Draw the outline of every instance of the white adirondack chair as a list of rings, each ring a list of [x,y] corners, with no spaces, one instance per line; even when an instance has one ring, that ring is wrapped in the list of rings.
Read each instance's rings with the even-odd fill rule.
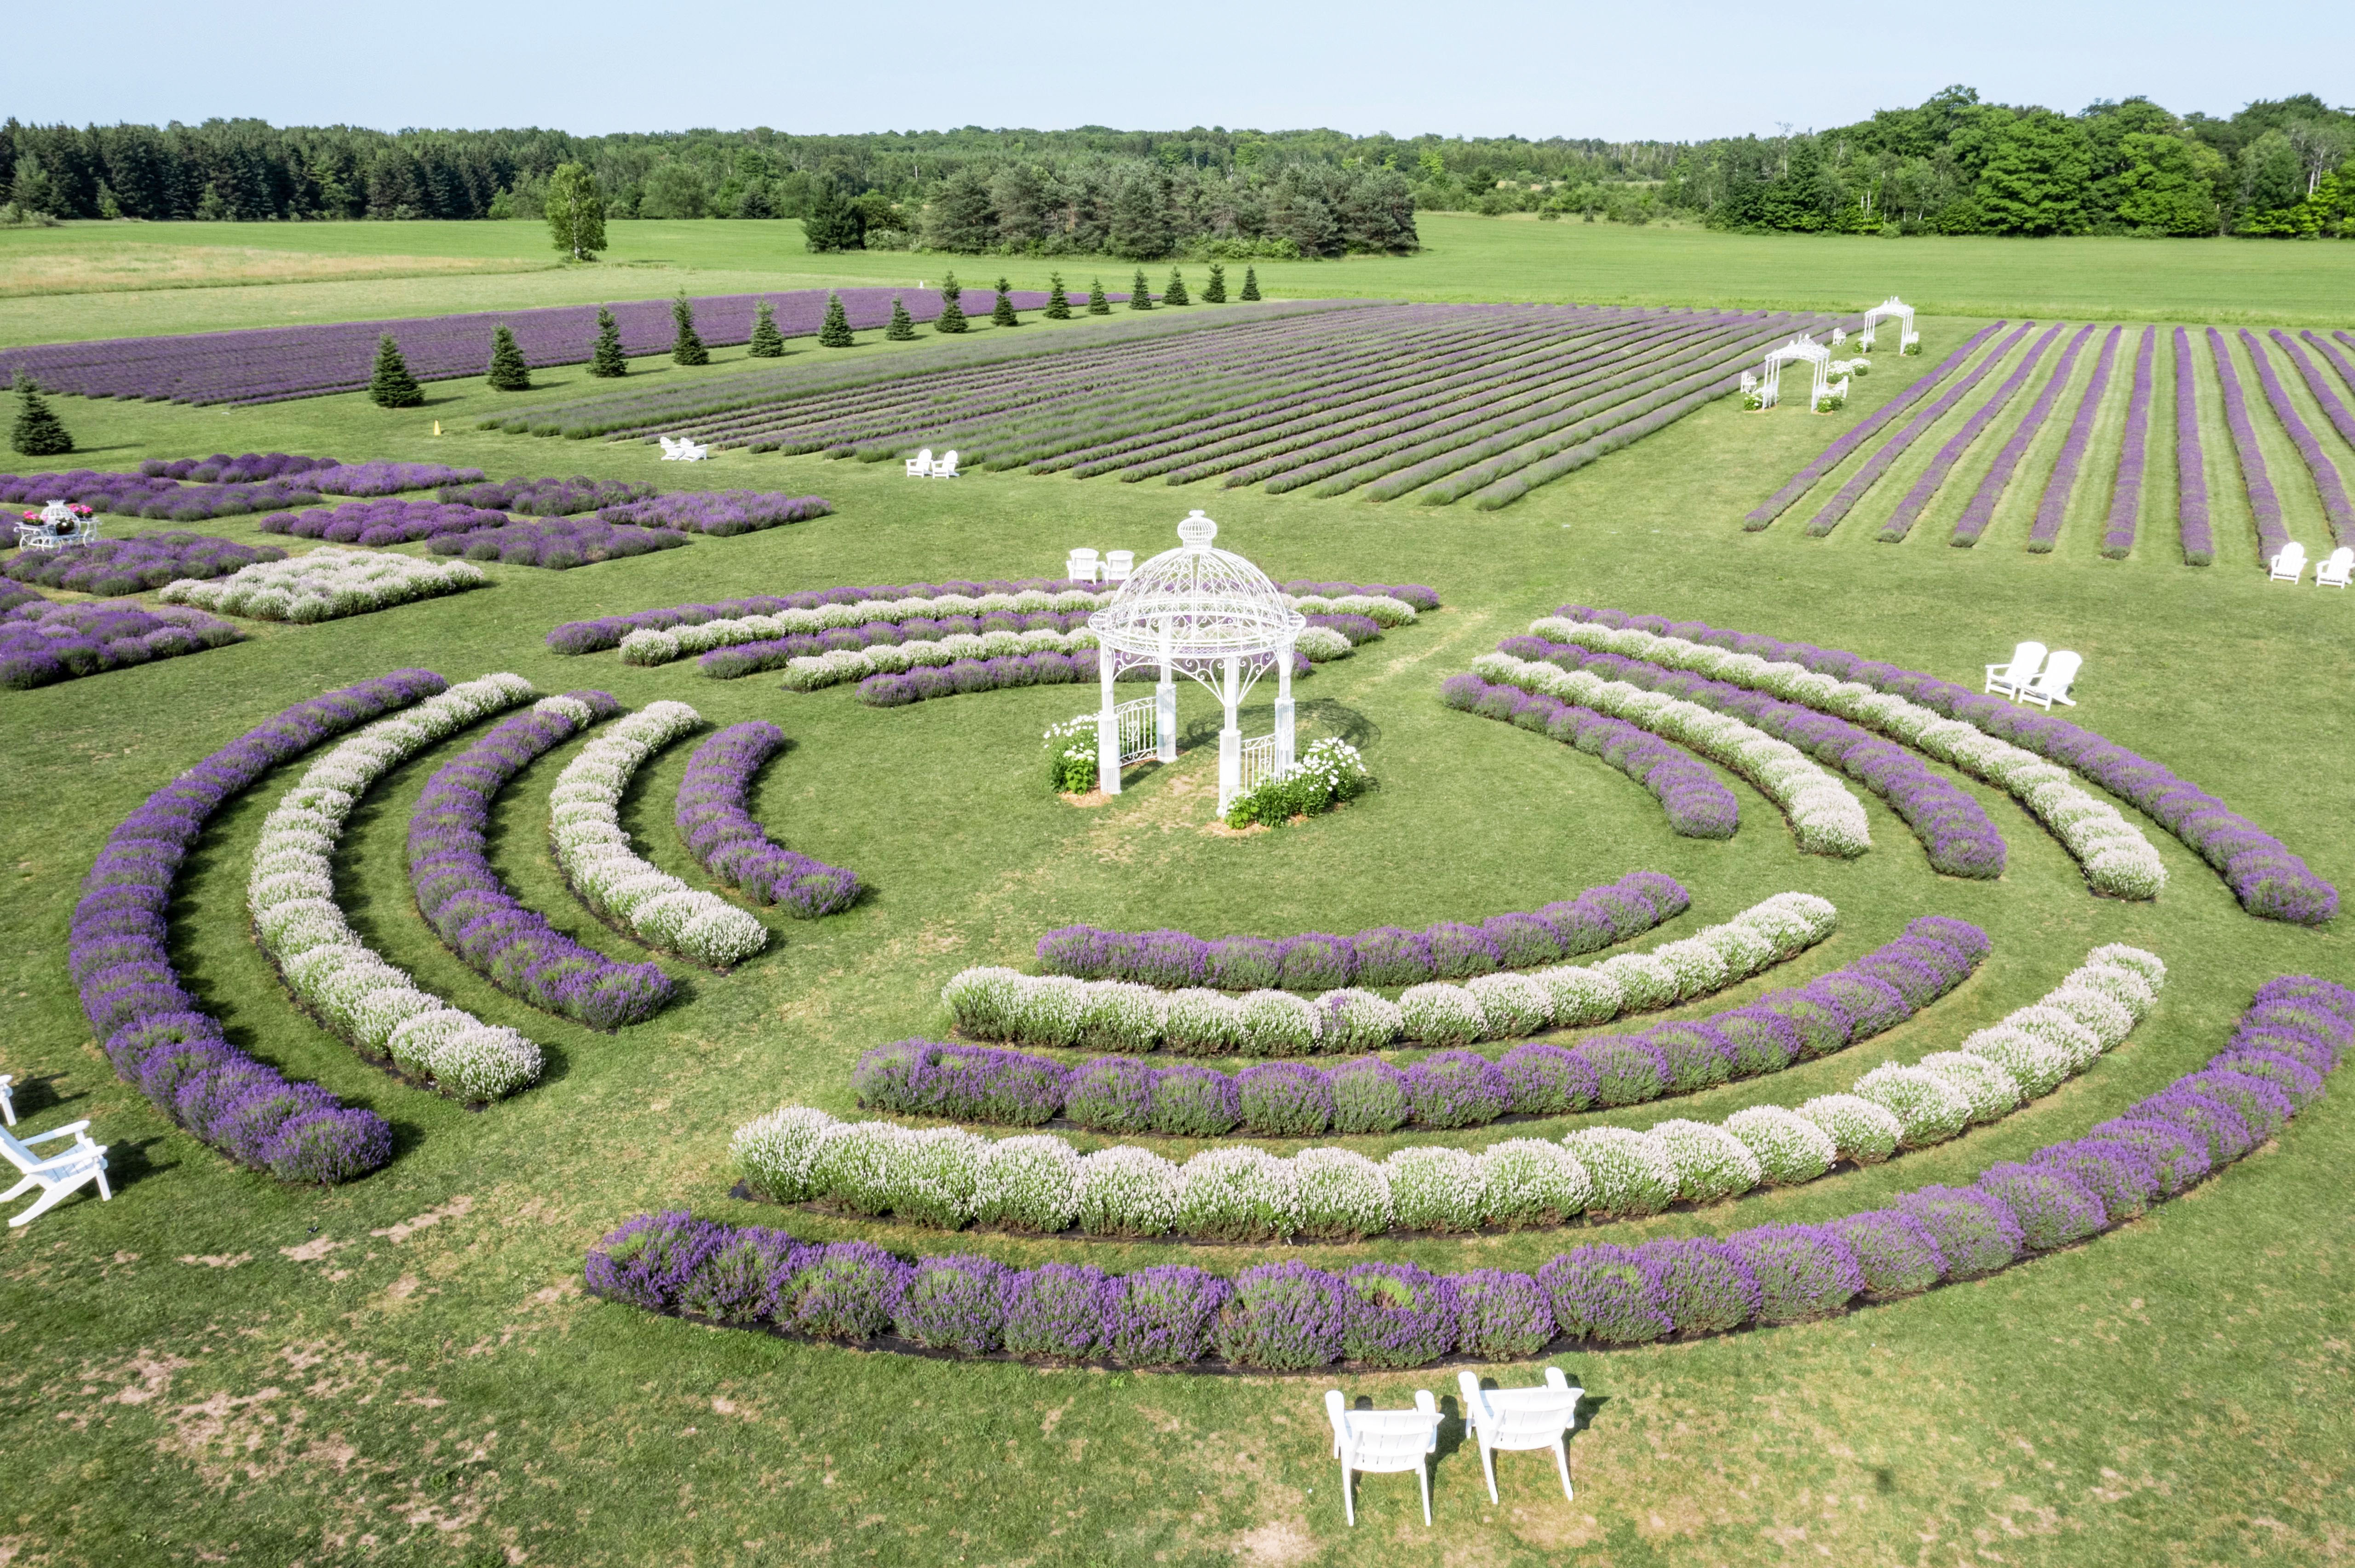
[[[957,467],[960,453],[952,449],[933,466],[931,477],[951,479],[960,477]]]
[[[1997,693],[2016,698],[2020,688],[2038,673],[2047,655],[2047,648],[2040,642],[2030,641],[2018,643],[2009,663],[1986,665],[1985,693]]]
[[[1069,552],[1065,577],[1072,580],[1092,583],[1099,580],[1098,552],[1092,548],[1075,548]]]
[[[1133,574],[1135,558],[1134,552],[1126,550],[1114,550],[1106,554],[1104,579],[1107,583],[1123,583]]]
[[[2269,580],[2296,583],[2302,576],[2307,559],[2305,546],[2296,541],[2290,541],[2273,557],[2269,565]]]
[[[1566,1435],[1574,1426],[1582,1388],[1571,1385],[1560,1369],[1548,1367],[1542,1387],[1483,1390],[1476,1374],[1468,1371],[1458,1373],[1466,1425],[1477,1441],[1493,1504],[1499,1502],[1493,1456],[1497,1451],[1530,1451],[1550,1448],[1553,1451],[1566,1499],[1573,1497],[1566,1454]]]
[[[663,451],[663,461],[678,461],[680,442],[667,436],[657,437]]]
[[[103,1202],[112,1198],[104,1172],[106,1146],[94,1144],[87,1136],[88,1121],[83,1120],[20,1139],[13,1134],[0,1130],[0,1154],[22,1174],[17,1183],[0,1195],[2,1204],[37,1186],[43,1194],[25,1211],[9,1218],[9,1226],[18,1228],[53,1206],[83,1184],[95,1181]],[[44,1158],[32,1150],[32,1145],[69,1137],[75,1140],[65,1151]]]
[[[916,457],[905,460],[905,472],[907,477],[931,477],[933,461],[932,449],[924,447]]]
[[[1431,1524],[1430,1476],[1425,1458],[1435,1452],[1439,1417],[1433,1396],[1427,1391],[1417,1391],[1414,1409],[1399,1411],[1351,1411],[1339,1390],[1329,1390],[1325,1401],[1335,1436],[1334,1452],[1341,1464],[1346,1518],[1354,1528],[1354,1501],[1351,1487],[1351,1471],[1365,1473],[1401,1473],[1412,1469],[1418,1476],[1426,1526]]]
[[[14,1081],[12,1075],[0,1075],[0,1118],[4,1118],[6,1126],[14,1126],[16,1119],[11,1094],[11,1086]]]
[[[2350,587],[2350,575],[2355,575],[2355,547],[2341,546],[2334,550],[2332,554],[2317,567],[2316,578],[2317,586],[2330,586],[2344,589]]]
[[[704,444],[697,444],[682,437],[681,443],[681,461],[697,461],[705,460],[709,455],[709,446]]]
[[[2067,694],[2075,675],[2082,666],[2082,656],[2073,652],[2056,651],[2043,671],[2019,689],[2018,697],[2021,701],[2037,705],[2049,711],[2056,702],[2063,705],[2077,705]]]

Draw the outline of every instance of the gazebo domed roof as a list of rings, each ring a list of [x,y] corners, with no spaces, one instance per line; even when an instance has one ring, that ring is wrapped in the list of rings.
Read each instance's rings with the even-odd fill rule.
[[[1213,546],[1218,525],[1197,509],[1178,525],[1180,546],[1153,557],[1131,574],[1108,607],[1091,615],[1088,622],[1102,647],[1135,658],[1160,658],[1166,643],[1172,662],[1273,654],[1305,628],[1305,617],[1291,608],[1267,574],[1242,556]]]

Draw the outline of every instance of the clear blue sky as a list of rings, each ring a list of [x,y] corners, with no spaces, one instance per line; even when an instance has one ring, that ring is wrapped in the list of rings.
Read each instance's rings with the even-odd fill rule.
[[[2354,99],[2355,5],[2341,0],[2190,5],[1989,0],[1969,5],[1618,4],[1232,4],[1191,0],[1038,5],[749,5],[737,0],[654,5],[396,0],[387,5],[287,4],[285,0],[84,0],[24,6],[7,28],[12,63],[0,111],[36,121],[163,122],[233,116],[384,128],[546,125],[580,132],[762,125],[804,132],[998,126],[1179,129],[1193,125],[1669,140],[1842,124],[1963,82],[1992,100],[2076,111],[2095,99],[2144,94],[2178,111],[2229,114],[2248,101],[2311,90],[2335,102]]]

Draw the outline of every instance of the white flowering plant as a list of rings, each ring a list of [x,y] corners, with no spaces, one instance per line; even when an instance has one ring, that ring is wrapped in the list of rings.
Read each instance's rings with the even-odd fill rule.
[[[1362,793],[1372,779],[1357,747],[1330,736],[1312,742],[1292,765],[1232,801],[1224,818],[1230,827],[1243,828],[1256,823],[1274,827],[1298,817],[1321,813]]]

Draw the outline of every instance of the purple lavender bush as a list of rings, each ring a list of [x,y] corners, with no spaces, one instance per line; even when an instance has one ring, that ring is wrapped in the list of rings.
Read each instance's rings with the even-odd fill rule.
[[[101,539],[77,548],[51,550],[21,550],[6,564],[5,576],[15,581],[101,597],[122,597],[160,588],[178,578],[206,579],[227,575],[260,561],[283,559],[284,552],[270,546],[252,546],[220,538],[178,531],[116,539]]]
[[[241,640],[243,634],[231,623],[197,609],[165,605],[151,609],[125,599],[56,604],[41,600],[0,612],[0,687],[21,690],[224,646]]]
[[[1220,1311],[1234,1290],[1228,1280],[1190,1266],[1161,1266],[1137,1270],[1109,1281],[1103,1298],[1103,1347],[1114,1361],[1127,1366],[1181,1366],[1204,1358],[1215,1345]]]
[[[1328,1364],[1338,1360],[1359,1298],[1341,1277],[1294,1261],[1253,1266],[1235,1277],[1231,1294],[1220,1308],[1215,1334],[1220,1354],[1231,1365],[1287,1372]]]
[[[1687,1337],[1731,1331],[1757,1318],[1763,1302],[1760,1283],[1740,1253],[1724,1242],[1703,1238],[1665,1238],[1642,1244],[1632,1250],[1654,1300],[1668,1316],[1678,1335]]]
[[[672,493],[618,504],[602,504],[597,518],[606,524],[672,530],[725,537],[829,515],[833,508],[823,497],[733,490],[730,491]]]
[[[1625,722],[1586,708],[1486,683],[1475,674],[1451,675],[1442,685],[1442,700],[1454,708],[1513,722],[1516,709],[1543,717],[1542,732],[1589,755],[1596,755],[1647,789],[1660,802],[1672,832],[1689,837],[1729,839],[1739,826],[1739,807],[1732,794],[1707,765],[1689,752]]]
[[[856,901],[863,889],[856,874],[775,844],[748,810],[751,779],[787,744],[782,729],[763,720],[729,726],[705,741],[692,756],[678,791],[675,822],[690,853],[716,879],[738,887],[760,903],[779,906],[795,916],[808,918],[840,912]]]
[[[1875,1299],[1889,1299],[1926,1290],[1942,1282],[1947,1274],[1945,1257],[1930,1231],[1915,1217],[1896,1208],[1864,1211],[1834,1220],[1826,1227],[1848,1246],[1857,1264],[1863,1293]]]
[[[1352,1302],[1341,1336],[1341,1359],[1370,1367],[1401,1368],[1425,1365],[1453,1351],[1459,1331],[1456,1293],[1452,1279],[1433,1275],[1414,1265],[1373,1262],[1352,1265],[1342,1275]]]
[[[1676,1330],[1677,1323],[1655,1295],[1651,1274],[1645,1259],[1634,1249],[1606,1244],[1574,1248],[1541,1266],[1535,1278],[1548,1297],[1559,1330],[1570,1339],[1608,1344],[1646,1343],[1665,1337]]]
[[[1725,1245],[1747,1267],[1760,1292],[1756,1319],[1762,1325],[1807,1321],[1838,1315],[1866,1288],[1862,1267],[1847,1240],[1833,1225],[1776,1224],[1751,1228],[1730,1234]]]
[[[444,484],[436,493],[442,503],[539,517],[569,515],[639,502],[655,493],[655,487],[643,482],[576,477],[570,479],[549,478]],[[637,519],[606,517],[600,519],[610,524],[632,523]]]
[[[700,1264],[728,1240],[728,1227],[698,1220],[683,1210],[635,1217],[604,1237],[588,1255],[584,1270],[586,1285],[593,1293],[651,1311],[669,1311],[678,1304],[679,1294]]]
[[[896,1306],[892,1327],[902,1338],[928,1349],[953,1350],[970,1355],[985,1355],[1004,1346],[1008,1297],[1016,1271],[993,1260],[978,1256],[954,1255],[919,1259]]]
[[[1006,1349],[1013,1354],[1076,1361],[1090,1359],[1102,1350],[1105,1339],[1108,1299],[1114,1291],[1103,1271],[1092,1266],[1048,1264],[1012,1275],[1007,1287],[1004,1334]]]
[[[280,512],[260,518],[256,526],[270,534],[377,547],[503,527],[508,521],[503,514],[476,507],[387,497],[300,512]]]
[[[687,535],[665,529],[618,528],[602,523],[565,517],[508,522],[471,532],[432,535],[428,546],[432,554],[473,560],[563,570],[684,546],[690,542]]]

